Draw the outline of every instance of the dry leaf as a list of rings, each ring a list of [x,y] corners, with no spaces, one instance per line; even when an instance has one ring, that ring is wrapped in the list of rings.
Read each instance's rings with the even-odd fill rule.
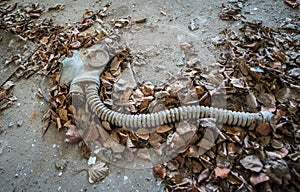
[[[229,174],[231,169],[227,168],[222,168],[216,167],[214,171],[215,171],[215,176],[216,178],[219,177],[222,179],[224,179],[228,177],[228,173]]]
[[[269,123],[263,123],[265,124],[261,124],[256,127],[256,131],[260,134],[264,136],[265,136],[269,135],[272,130],[272,129]]]
[[[204,170],[199,174],[198,179],[198,183],[202,183],[203,181],[209,177],[210,173],[209,169],[206,169]]]
[[[67,129],[65,142],[68,143],[72,144],[77,143],[82,140],[81,134],[80,133],[76,127],[76,126],[71,124],[71,125],[68,126]]]
[[[2,88],[5,90],[8,90],[12,87],[14,86],[14,82],[10,81],[6,81],[4,84],[3,86],[2,84]]]
[[[155,148],[159,148],[157,147],[161,146],[161,143],[166,140],[161,136],[155,132],[153,132],[152,134],[151,132],[148,142]]]
[[[45,36],[40,40],[40,43],[44,45],[48,43],[49,39],[49,37]]]
[[[109,173],[109,169],[105,164],[100,162],[101,163],[99,163],[88,169],[89,181],[91,183],[99,182],[100,181],[104,179]]]
[[[284,0],[284,2],[293,8],[297,8],[299,6],[299,2],[296,0]]]
[[[144,140],[148,140],[150,135],[149,134],[149,130],[144,128],[140,128],[142,129],[138,129],[135,133],[138,137]]]
[[[251,155],[247,156],[240,160],[240,162],[245,168],[255,172],[260,172],[262,170],[263,166],[263,165],[258,157],[254,155]]]
[[[165,133],[173,129],[172,128],[170,125],[163,125],[156,128],[156,130],[157,133]]]
[[[165,167],[163,165],[159,164],[160,165],[155,165],[153,168],[153,175],[155,178],[159,178],[164,179],[166,177],[167,171]]]
[[[184,178],[182,174],[178,171],[174,172],[170,172],[172,173],[168,174],[168,176],[173,183],[178,184],[182,183],[182,182]]]
[[[264,173],[260,173],[258,174],[252,174],[250,178],[250,181],[253,186],[257,186],[256,185],[264,182],[269,181],[270,178]]]
[[[68,111],[64,109],[59,109],[58,112],[60,119],[65,120],[63,121],[68,121]]]
[[[0,93],[0,101],[3,100],[6,96],[6,90],[2,91]]]
[[[49,11],[56,10],[64,10],[65,9],[65,5],[63,4],[57,4],[53,6],[48,8]]]

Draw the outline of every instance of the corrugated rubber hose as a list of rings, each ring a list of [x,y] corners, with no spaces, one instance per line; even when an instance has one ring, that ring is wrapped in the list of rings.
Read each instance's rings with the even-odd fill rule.
[[[189,120],[193,119],[196,120],[200,118],[216,118],[216,122],[231,125],[240,126],[244,127],[249,126],[254,122],[257,124],[268,122],[270,122],[272,115],[272,113],[268,111],[263,111],[256,113],[238,112],[210,107],[196,105],[192,106],[184,106],[162,111],[153,113],[145,114],[138,114],[134,115],[130,114],[125,114],[114,111],[105,106],[105,105],[100,99],[98,94],[98,90],[100,85],[96,83],[90,83],[86,89],[86,95],[87,101],[93,112],[97,115],[99,119],[109,122],[117,126],[122,126],[135,129],[142,128],[154,127],[170,123],[177,122],[181,120]]]

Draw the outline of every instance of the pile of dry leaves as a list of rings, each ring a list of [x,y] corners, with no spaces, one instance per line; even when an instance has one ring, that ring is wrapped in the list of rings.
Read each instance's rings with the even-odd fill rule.
[[[272,187],[299,190],[299,168],[298,164],[300,155],[299,146],[299,82],[299,40],[297,40],[297,33],[265,27],[260,23],[253,23],[245,23],[238,33],[230,30],[225,30],[213,40],[214,44],[224,49],[218,65],[218,75],[222,75],[225,82],[226,99],[228,104],[227,108],[239,111],[249,111],[270,110],[276,115],[273,124],[264,124],[247,129],[239,127],[223,126],[217,125],[213,119],[203,119],[197,122],[182,122],[156,127],[152,129],[139,129],[135,131],[122,127],[116,127],[106,122],[93,123],[98,121],[93,114],[87,113],[85,108],[79,109],[75,112],[79,120],[76,125],[69,126],[68,122],[73,116],[74,112],[72,107],[63,109],[57,108],[62,119],[66,116],[65,120],[69,129],[67,136],[67,142],[75,142],[83,136],[89,147],[98,146],[104,152],[102,158],[108,161],[115,162],[124,159],[129,162],[139,158],[145,161],[155,162],[155,155],[164,154],[174,155],[173,159],[157,165],[153,168],[154,176],[165,181],[167,191],[185,190],[190,191],[272,191]],[[203,70],[192,65],[179,76],[163,85],[158,86],[146,81],[135,88],[129,88],[121,92],[114,92],[113,88],[120,74],[133,59],[128,48],[124,48],[112,61],[109,68],[101,75],[102,86],[99,95],[106,105],[114,110],[132,114],[153,112],[175,107],[184,104],[194,104],[209,105],[214,91],[208,91],[208,82],[215,78],[214,73],[205,74]],[[58,106],[69,106],[60,102],[69,101],[70,96],[61,85],[52,96],[52,100],[57,101]],[[220,131],[216,134],[212,130],[216,129]],[[186,43],[183,47],[188,47]]]
[[[237,33],[226,28],[211,42],[223,52],[218,63],[213,66],[213,72],[208,73],[194,65],[182,71],[181,75],[162,85],[155,85],[150,82],[145,82],[134,88],[129,88],[121,92],[114,92],[113,88],[120,75],[135,59],[128,47],[112,45],[119,39],[114,35],[115,29],[130,25],[130,19],[113,20],[108,26],[103,20],[109,5],[98,11],[88,11],[84,14],[82,22],[70,27],[54,26],[51,20],[38,20],[43,9],[36,4],[23,7],[1,4],[1,27],[31,41],[41,44],[38,51],[25,63],[17,71],[16,75],[28,77],[41,68],[44,74],[53,79],[54,84],[58,84],[59,74],[59,60],[62,55],[72,56],[72,50],[90,46],[102,40],[114,49],[114,57],[106,71],[100,77],[102,84],[99,94],[102,101],[110,108],[117,111],[133,114],[154,112],[179,106],[196,104],[210,105],[213,95],[226,92],[226,108],[233,110],[254,112],[262,110],[269,110],[276,114],[272,124],[264,124],[257,126],[252,126],[248,129],[217,124],[213,119],[202,119],[196,122],[190,121],[156,127],[150,130],[141,128],[136,131],[111,125],[107,122],[100,122],[92,113],[87,113],[84,94],[70,95],[68,85],[55,85],[50,92],[51,107],[44,117],[45,123],[43,130],[44,135],[51,122],[56,124],[58,130],[66,129],[66,142],[79,144],[87,158],[91,155],[88,147],[100,146],[105,155],[104,159],[111,161],[125,160],[132,161],[137,158],[151,161],[160,154],[169,153],[172,158],[153,167],[154,177],[165,180],[166,191],[270,191],[275,189],[300,191],[300,169],[300,131],[299,98],[300,92],[299,43],[298,30],[276,29],[264,26],[258,22],[245,22]],[[91,177],[94,182],[109,172],[101,165],[102,174],[93,172]],[[224,81],[224,85],[221,90],[211,86],[221,76]],[[187,43],[181,46],[187,52],[193,43]],[[134,22],[136,23],[145,22],[145,18]]]
[[[264,124],[255,127],[251,127],[247,130],[239,127],[231,127],[223,126],[215,146],[200,157],[198,153],[198,146],[192,145],[186,151],[192,151],[192,155],[186,152],[181,154],[165,165],[159,165],[154,168],[157,177],[163,178],[169,183],[168,190],[217,191],[270,191],[280,189],[296,191],[300,189],[299,183],[300,177],[299,156],[300,158],[299,141],[300,125],[299,104],[300,86],[299,49],[300,43],[297,30],[275,29],[265,27],[259,22],[246,22],[240,30],[236,32],[227,29],[222,31],[220,36],[214,38],[212,43],[223,48],[223,53],[219,61],[223,66],[220,71],[228,81],[227,94],[228,107],[234,110],[245,111],[270,110],[276,115],[272,125]],[[299,20],[294,23],[299,24]]]

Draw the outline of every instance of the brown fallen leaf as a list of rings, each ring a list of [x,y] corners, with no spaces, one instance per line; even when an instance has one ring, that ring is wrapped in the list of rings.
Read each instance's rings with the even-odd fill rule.
[[[264,136],[265,136],[269,135],[272,130],[272,129],[269,123],[263,123],[265,124],[261,124],[256,127],[256,131],[260,134]]]
[[[140,18],[142,19],[138,19],[134,22],[137,23],[145,23],[147,20],[147,18]]]
[[[49,39],[49,37],[45,36],[40,40],[40,42],[41,44],[46,45],[48,43]]]
[[[59,109],[58,112],[60,119],[62,119],[64,121],[68,121],[68,111],[64,109]]]
[[[166,177],[167,171],[165,167],[163,165],[159,164],[157,166],[156,164],[153,168],[153,175],[155,178],[159,178],[164,179]]]
[[[102,162],[99,163],[88,169],[88,171],[89,179],[88,179],[90,183],[93,183],[98,182],[104,179],[109,173],[109,169],[106,165],[105,163],[100,163]]]
[[[269,181],[270,178],[264,173],[261,173],[257,174],[252,174],[250,178],[250,181],[253,186],[257,186],[255,185],[262,183],[266,181]]]
[[[176,171],[174,172],[170,172],[172,173],[168,174],[168,177],[171,179],[169,180],[176,184],[179,185],[181,184],[184,178],[182,174],[180,173],[182,172]],[[184,184],[186,184],[185,181]]]
[[[0,101],[3,100],[6,96],[6,90],[2,91],[0,93]]]
[[[157,127],[156,130],[157,133],[165,133],[171,130],[173,128],[169,125],[164,125]]]
[[[155,132],[151,133],[150,132],[150,136],[148,141],[152,147],[156,148],[160,147],[162,142],[165,140],[162,136]]]
[[[219,177],[222,179],[224,179],[228,177],[228,173],[229,174],[231,169],[227,168],[222,168],[216,167],[214,171],[215,171],[215,176],[216,178]]]
[[[149,130],[144,128],[140,128],[142,129],[138,129],[135,133],[138,137],[144,140],[148,140],[150,135],[149,134]]]
[[[284,0],[285,3],[289,5],[289,6],[293,8],[297,8],[299,6],[299,2],[296,0]]]

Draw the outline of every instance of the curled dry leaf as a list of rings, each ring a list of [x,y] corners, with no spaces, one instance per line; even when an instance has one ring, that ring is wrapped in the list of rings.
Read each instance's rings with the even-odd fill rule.
[[[72,125],[67,126],[67,130],[65,142],[68,143],[73,144],[77,143],[82,140],[82,139],[81,135],[79,131],[76,127],[77,126],[70,124]]]
[[[285,3],[289,5],[289,6],[293,8],[297,8],[299,6],[299,2],[296,0],[284,0]]]
[[[209,177],[210,173],[209,169],[206,169],[204,170],[199,174],[198,179],[198,183],[201,183]]]
[[[143,18],[135,20],[135,23],[146,23],[147,22],[147,18]]]
[[[157,166],[156,164],[153,168],[153,174],[155,178],[159,178],[164,179],[166,177],[167,171],[165,167],[163,165],[159,164]]]
[[[99,182],[100,181],[104,179],[109,173],[109,169],[106,165],[105,163],[100,163],[102,162],[99,163],[88,169],[89,181],[91,183]]]

